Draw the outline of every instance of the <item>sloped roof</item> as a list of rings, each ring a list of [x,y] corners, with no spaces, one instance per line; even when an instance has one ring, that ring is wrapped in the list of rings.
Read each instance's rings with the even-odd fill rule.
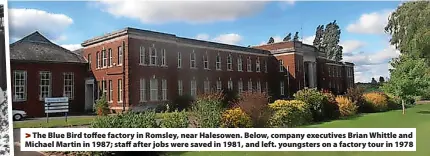
[[[33,33],[10,45],[10,60],[32,61],[49,62],[72,63],[86,63],[85,59],[82,56],[72,52],[71,51],[53,43],[37,31]]]

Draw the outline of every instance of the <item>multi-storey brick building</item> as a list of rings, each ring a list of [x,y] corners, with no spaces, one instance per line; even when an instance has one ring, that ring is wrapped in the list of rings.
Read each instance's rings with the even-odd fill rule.
[[[77,54],[85,58],[85,63],[80,62],[73,65],[69,69],[76,69],[82,80],[78,83],[74,83],[76,90],[81,96],[75,96],[76,101],[85,101],[85,105],[75,104],[82,110],[92,110],[95,99],[104,94],[110,104],[111,109],[116,112],[126,110],[140,110],[170,102],[179,96],[187,94],[192,96],[212,90],[223,90],[230,89],[239,92],[249,90],[261,92],[268,92],[272,99],[287,98],[300,89],[307,87],[322,89],[330,89],[335,92],[342,93],[349,87],[353,85],[353,64],[336,62],[325,59],[324,54],[312,46],[296,42],[283,42],[259,46],[250,48],[178,37],[174,35],[131,28],[127,28],[122,30],[84,41],[82,49],[75,53],[63,51],[67,54]],[[16,72],[23,68],[31,69],[15,62],[12,66],[12,72]],[[52,71],[64,72],[65,69],[58,66],[50,66]],[[36,95],[39,89],[35,88],[30,90],[24,90],[29,94]],[[62,86],[61,84],[51,83],[52,86]],[[13,47],[15,43],[11,47],[11,55],[15,51]],[[33,103],[41,103],[37,99],[33,99]],[[13,106],[19,106],[19,102],[15,101]],[[14,95],[21,95],[14,91]],[[56,96],[61,96],[59,92]]]

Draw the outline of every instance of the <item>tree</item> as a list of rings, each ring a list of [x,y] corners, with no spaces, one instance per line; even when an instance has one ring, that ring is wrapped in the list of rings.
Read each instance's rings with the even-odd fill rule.
[[[290,41],[291,39],[291,33],[290,33],[285,37],[284,37],[283,41]]]
[[[319,25],[316,30],[315,39],[314,37],[313,45],[318,49],[322,48],[321,47],[323,34],[324,32],[324,25]]]
[[[374,77],[373,79],[372,77],[371,84],[377,84],[377,82]]]
[[[415,56],[426,58],[426,62],[430,64],[430,24],[429,20],[430,18],[430,1],[415,1],[404,3],[395,10],[389,17],[387,25],[384,30],[391,35],[390,43],[396,47],[401,53],[409,53]]]
[[[293,41],[298,41],[299,39],[299,35],[298,37],[299,32],[296,32],[294,36]]]
[[[340,35],[341,33],[340,28],[337,24],[335,19],[334,21],[327,24],[326,27],[322,36],[322,42],[320,46],[323,47],[325,54],[326,52],[326,57],[329,59],[339,61],[342,59],[342,53],[343,47],[342,47],[338,45],[340,40]]]
[[[381,83],[381,84],[385,82],[385,81],[384,77],[380,76],[379,79],[379,83]]]
[[[274,42],[274,38],[272,37],[270,37],[268,43],[267,44],[275,43]]]
[[[391,64],[394,68],[390,70],[390,80],[383,84],[384,85],[380,88],[384,91],[400,98],[402,102],[402,113],[405,114],[405,100],[410,99],[414,96],[418,96],[423,95],[429,89],[430,85],[430,73],[428,64],[424,61],[426,59],[414,57],[410,55],[402,55],[398,58],[394,58]]]

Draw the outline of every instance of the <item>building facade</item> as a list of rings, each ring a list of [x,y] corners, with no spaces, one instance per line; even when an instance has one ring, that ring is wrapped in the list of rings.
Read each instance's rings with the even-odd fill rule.
[[[75,99],[82,103],[76,104],[77,111],[93,110],[94,101],[104,95],[105,95],[113,112],[120,112],[126,110],[138,111],[148,108],[153,108],[160,104],[170,103],[178,97],[184,95],[189,95],[193,97],[201,93],[209,92],[213,90],[233,90],[239,92],[246,91],[267,92],[273,99],[290,98],[296,91],[306,87],[330,90],[340,94],[353,85],[353,63],[335,62],[325,59],[325,55],[314,47],[300,42],[283,42],[253,47],[243,47],[179,37],[175,35],[131,28],[124,29],[88,40],[82,43],[83,48],[76,52],[64,51],[64,53],[78,55],[79,61],[70,64],[67,59],[52,66],[44,66],[43,60],[37,63],[37,69],[30,69],[28,62],[32,62],[26,58],[19,58],[16,53],[12,65],[12,72],[17,72],[25,70],[31,70],[32,76],[36,78],[38,72],[48,70],[57,73],[64,73],[66,69],[74,71],[75,77],[79,76],[80,80],[75,79],[74,87]],[[39,80],[35,79],[25,92],[34,98],[26,101],[41,102],[37,100]],[[56,93],[48,96],[63,96],[60,88],[65,86],[58,81],[52,81],[51,87],[58,86]],[[16,86],[22,84],[13,79],[13,95],[20,95]],[[11,56],[19,50],[12,50],[19,42],[11,44]],[[14,107],[18,108],[22,102],[14,100]]]

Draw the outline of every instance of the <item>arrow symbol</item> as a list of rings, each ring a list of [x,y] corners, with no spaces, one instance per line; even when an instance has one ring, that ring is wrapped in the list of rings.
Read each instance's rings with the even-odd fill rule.
[[[29,133],[25,133],[25,138],[29,138],[31,135]]]

